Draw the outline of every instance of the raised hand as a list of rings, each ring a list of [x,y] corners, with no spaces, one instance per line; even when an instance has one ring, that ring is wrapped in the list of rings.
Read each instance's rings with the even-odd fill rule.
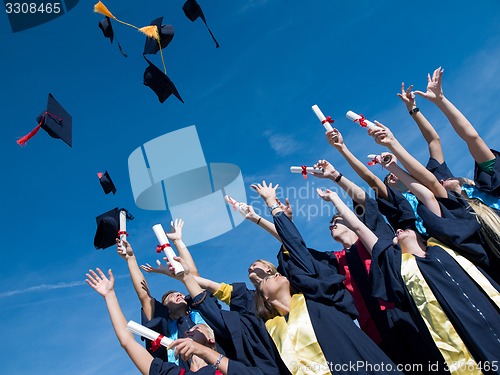
[[[87,279],[85,281],[98,293],[105,298],[114,288],[114,277],[112,273],[111,269],[108,270],[109,280],[105,275],[99,268],[96,268],[97,273],[92,270],[89,270],[89,273],[86,274]]]
[[[174,353],[176,357],[180,355],[183,360],[186,361],[190,360],[193,355],[201,356],[208,348],[190,338],[181,338],[172,342],[169,346],[169,348],[174,348]]]
[[[433,72],[432,78],[428,73],[428,82],[426,92],[419,91],[417,90],[413,92],[433,102],[441,101],[444,97],[442,86],[442,78],[444,70],[440,67]]]
[[[368,131],[368,134],[374,138],[377,144],[389,147],[390,146],[396,141],[396,139],[393,134],[390,130],[389,128],[377,121],[374,122],[378,125]]]
[[[181,219],[176,219],[173,221],[171,221],[171,229],[170,233],[166,233],[166,235],[170,240],[175,241],[182,241],[182,231],[184,223],[185,222]]]
[[[411,91],[413,87],[413,85],[411,85],[405,90],[404,86],[404,82],[402,82],[401,87],[401,92],[396,95],[401,98],[401,99],[405,104],[408,110],[410,110],[416,107],[415,93]]]
[[[252,206],[245,203],[241,203],[241,208],[248,213],[245,215],[245,219],[255,223],[260,219],[260,216],[257,214]]]
[[[397,164],[397,160],[396,156],[392,154],[387,152],[384,152],[377,156],[376,155],[376,159],[378,163],[382,165],[385,169],[388,169],[393,165]]]
[[[334,129],[325,133],[328,143],[332,146],[336,148],[340,148],[344,146],[344,143],[342,135],[338,130],[339,129],[334,128]]]
[[[278,188],[279,184],[275,184],[274,188],[272,183],[266,184],[266,182],[262,180],[262,184],[258,183],[259,184],[252,184],[251,187],[261,196],[268,206],[273,204],[276,200],[276,189]]]
[[[338,173],[332,164],[331,164],[326,160],[319,160],[313,167],[318,169],[322,169],[323,170],[323,174],[311,173],[316,177],[321,178],[325,178],[334,179],[338,174]]]
[[[131,246],[128,242],[127,240],[119,241],[121,240],[117,238],[116,240],[117,250],[118,255],[124,259],[126,260],[130,257],[134,256],[134,254],[133,250]],[[123,244],[122,246],[120,243],[121,241]]]
[[[316,190],[319,196],[324,200],[328,202],[333,202],[334,199],[338,197],[338,194],[328,189],[327,189],[324,191],[319,188],[316,189]]]
[[[169,263],[167,257],[163,259],[167,261],[168,271],[167,275],[181,281],[183,280],[183,278],[191,274],[191,270],[187,263],[180,257],[177,256],[173,259],[177,261],[184,267],[184,272],[180,274],[176,275],[175,273],[175,269],[171,263],[170,262]]]
[[[293,216],[293,211],[288,198],[285,198],[285,204],[284,204],[278,199],[276,199],[277,203],[279,204],[281,209],[283,210],[285,215],[291,220],[292,220]]]
[[[146,272],[151,273],[155,273],[169,275],[170,277],[170,272],[169,268],[165,265],[164,265],[158,260],[156,260],[157,266],[159,267],[153,267],[147,263],[145,264],[147,265],[141,265],[140,268]]]

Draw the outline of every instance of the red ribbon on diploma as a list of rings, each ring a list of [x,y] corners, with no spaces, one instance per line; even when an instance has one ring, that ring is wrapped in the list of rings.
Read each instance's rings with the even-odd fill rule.
[[[154,352],[160,348],[161,346],[161,341],[164,336],[160,334],[155,340],[151,342],[151,351]]]
[[[335,123],[334,122],[334,120],[330,117],[332,116],[328,116],[325,118],[326,119],[322,121],[322,124],[325,124],[327,122],[331,124]]]
[[[166,243],[162,245],[157,245],[156,251],[157,253],[161,253],[161,251],[162,251],[167,247],[171,247],[169,243]]]
[[[119,229],[118,233],[118,237],[122,235],[130,236],[129,235],[126,231],[120,231]]]
[[[367,162],[368,167],[369,166],[372,166],[378,163],[377,158],[375,157],[371,160],[373,161]]]
[[[302,172],[301,172],[303,176],[304,179],[307,179],[307,166],[301,166],[302,170]]]
[[[353,122],[359,122],[360,126],[365,127],[367,126],[367,123],[365,121],[366,118],[361,114],[358,115],[361,117]]]

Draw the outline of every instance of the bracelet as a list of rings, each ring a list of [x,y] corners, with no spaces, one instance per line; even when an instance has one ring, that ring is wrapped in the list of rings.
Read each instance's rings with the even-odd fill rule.
[[[280,207],[280,204],[276,203],[271,206],[269,208],[270,213],[272,213],[273,210]]]
[[[258,225],[259,225],[262,218],[263,217],[259,217],[259,218],[256,223]]]
[[[192,302],[191,305],[192,307],[200,305],[206,298],[207,296],[207,292],[205,291],[203,292],[203,296],[199,301],[195,302]]]
[[[337,183],[338,183],[343,176],[339,171],[339,173],[337,177],[336,177],[334,181]]]
[[[221,361],[224,356],[223,354],[220,354],[220,358],[219,356],[218,360],[211,366],[215,369],[217,369],[219,364],[220,364]]]
[[[408,114],[412,115],[420,111],[418,107],[416,107],[414,108],[408,112],[410,113]]]

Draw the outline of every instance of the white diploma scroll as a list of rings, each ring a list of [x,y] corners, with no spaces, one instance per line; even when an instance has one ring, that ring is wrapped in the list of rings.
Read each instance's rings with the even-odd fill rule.
[[[127,324],[127,330],[135,334],[143,337],[153,341],[157,340],[160,334],[142,325],[137,323],[131,320]],[[163,347],[167,347],[174,341],[166,337],[162,337],[160,343]]]
[[[310,174],[316,173],[317,174],[323,174],[323,170],[319,168],[310,167],[306,167],[306,172]],[[299,166],[291,166],[290,168],[290,172],[293,173],[303,173],[303,167]]]
[[[373,127],[377,127],[377,125],[352,111],[348,111],[346,114],[347,118],[354,122],[356,122],[361,125],[359,126],[365,127],[368,129],[372,129]]]
[[[237,211],[245,218],[249,211],[244,209],[242,203],[235,200],[228,195],[225,195],[224,198],[227,204],[231,205]]]
[[[165,233],[161,224],[155,224],[152,228],[170,264],[174,267],[174,271],[176,275],[182,274],[184,271],[184,269],[180,263],[173,259],[176,255],[171,247],[168,239]]]
[[[127,236],[126,233],[126,229],[127,213],[125,210],[121,210],[119,214],[119,221],[120,225],[119,227],[120,233],[119,237],[120,243],[121,248],[122,246],[122,254],[124,255],[126,254],[126,250],[123,244],[123,240],[125,239],[125,241]]]
[[[316,115],[323,125],[326,131],[330,131],[333,130],[333,129],[330,123],[324,115],[317,105],[313,105],[312,108],[312,109]]]

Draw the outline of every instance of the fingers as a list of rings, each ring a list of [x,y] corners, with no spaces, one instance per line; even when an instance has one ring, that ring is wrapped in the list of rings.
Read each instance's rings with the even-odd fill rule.
[[[426,97],[425,93],[421,91],[417,90],[416,90],[414,91],[413,92],[413,93],[419,95],[423,97]]]
[[[289,199],[287,198],[285,198],[285,203],[287,207],[290,207]]]
[[[110,281],[113,282],[114,282],[114,276],[111,269],[108,269],[108,276]]]
[[[156,259],[156,262],[159,267],[161,266],[161,264],[160,260]],[[149,264],[148,265],[149,267]]]

